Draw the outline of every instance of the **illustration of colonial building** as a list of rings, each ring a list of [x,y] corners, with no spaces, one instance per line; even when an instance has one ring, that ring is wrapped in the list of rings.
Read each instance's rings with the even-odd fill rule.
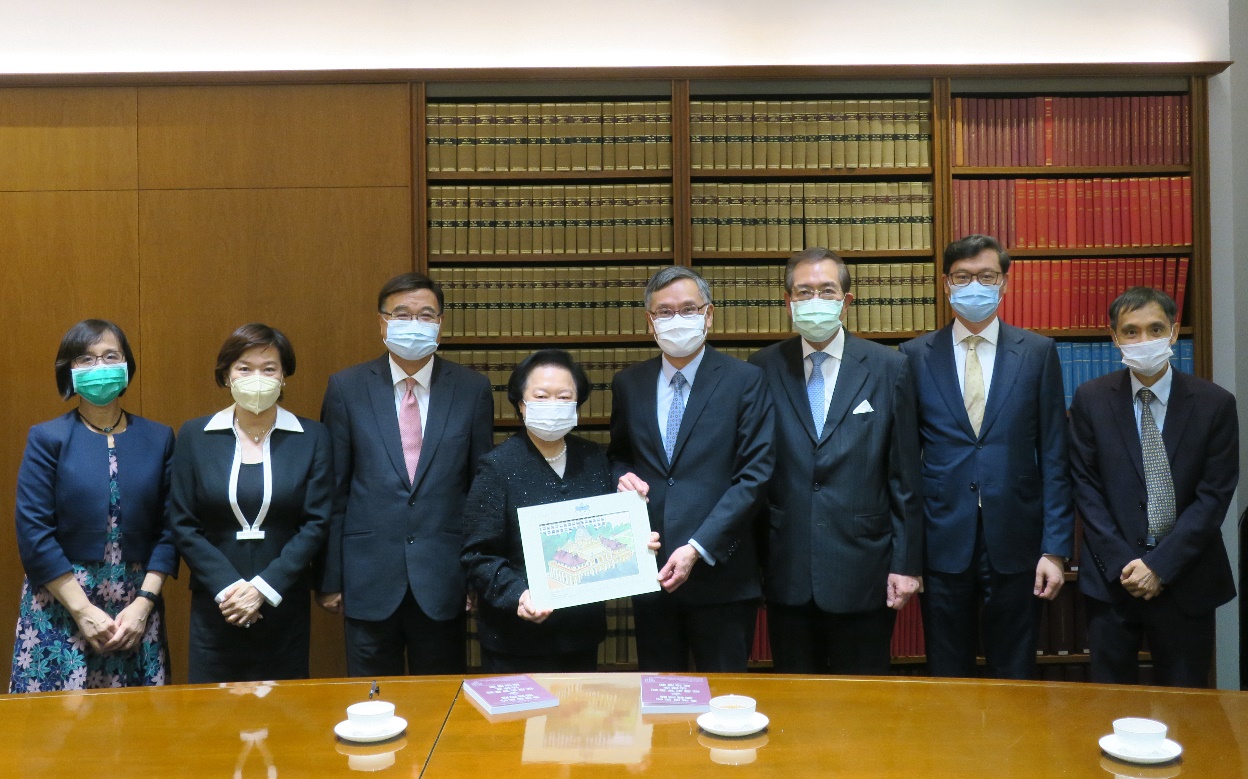
[[[586,528],[580,527],[572,539],[559,547],[548,566],[548,574],[551,579],[566,586],[576,586],[585,578],[605,572],[632,558],[631,547],[606,536],[593,536]]]

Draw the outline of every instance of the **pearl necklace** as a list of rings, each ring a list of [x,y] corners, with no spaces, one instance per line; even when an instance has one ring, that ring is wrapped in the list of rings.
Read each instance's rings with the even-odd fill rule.
[[[565,442],[563,447],[559,453],[553,457],[542,457],[548,463],[553,463],[557,461],[565,456],[567,452],[567,446]]]
[[[234,424],[236,431],[245,436],[250,438],[257,444],[272,431],[275,426],[275,423],[261,433],[254,435],[246,432],[239,421],[235,417]]]

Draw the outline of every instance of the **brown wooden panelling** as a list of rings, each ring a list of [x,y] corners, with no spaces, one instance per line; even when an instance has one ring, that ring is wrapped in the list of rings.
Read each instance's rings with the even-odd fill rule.
[[[137,181],[136,146],[136,89],[120,88],[70,88],[0,89],[0,191],[135,189]]]
[[[252,86],[143,88],[138,95],[140,188],[243,188],[345,186],[410,186],[409,98],[407,85]]]
[[[174,426],[230,405],[229,393],[215,386],[212,372],[219,346],[237,325],[259,320],[285,331],[298,356],[296,375],[289,379],[282,405],[298,414],[316,419],[329,374],[383,352],[374,317],[376,291],[388,277],[411,268],[410,207],[407,188],[343,189],[147,191],[140,193],[141,319],[148,346],[145,355],[149,415]],[[312,674],[318,676],[345,676],[340,619],[318,614],[314,622]],[[181,581],[168,587],[170,640],[175,663],[174,680],[184,682],[189,598],[185,565]]]
[[[140,380],[145,370],[140,334],[137,247],[136,192],[36,192],[0,193],[0,306],[7,331],[3,399],[0,408],[0,523],[4,528],[0,543],[0,680],[7,691],[13,634],[23,573],[16,549],[13,524],[16,477],[29,427],[75,408],[77,402],[63,403],[57,394],[52,364],[62,335],[76,322],[89,317],[112,319],[124,329],[136,355]],[[136,413],[144,413],[138,383],[125,394],[124,407]],[[0,157],[9,151],[0,145]]]

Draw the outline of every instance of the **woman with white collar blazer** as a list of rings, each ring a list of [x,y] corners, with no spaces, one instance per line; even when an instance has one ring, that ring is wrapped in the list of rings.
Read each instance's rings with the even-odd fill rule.
[[[317,421],[299,417],[277,406],[286,378],[295,373],[295,354],[287,338],[277,329],[255,323],[240,327],[222,344],[214,375],[219,386],[230,389],[235,404],[214,414],[184,423],[174,451],[170,515],[177,547],[190,568],[192,593],[188,671],[191,683],[307,678],[312,567],[327,535],[332,496],[331,445],[328,430]]]

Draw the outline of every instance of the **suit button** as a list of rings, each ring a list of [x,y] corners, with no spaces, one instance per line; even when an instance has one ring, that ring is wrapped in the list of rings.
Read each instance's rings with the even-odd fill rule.
[[[669,478],[668,480],[667,478],[667,485],[669,486],[673,486],[675,481],[673,478]]]
[[[813,485],[813,490],[816,492],[820,491],[821,487],[821,485],[817,482],[816,481]]]
[[[977,491],[978,487],[977,483],[972,482],[970,485],[970,490],[974,492],[975,491]]]
[[[1138,503],[1140,510],[1147,510],[1146,503],[1142,501]]]
[[[406,538],[407,543],[410,544],[414,544],[416,537],[415,535],[408,535]]]
[[[413,497],[409,498],[408,505],[410,506],[414,506],[416,502],[416,499],[413,495]]]
[[[983,446],[982,442],[977,442],[975,448],[978,450],[982,450]]]
[[[568,486],[565,484],[561,485],[560,486],[560,490],[559,490],[561,494],[567,494],[568,492]]]

